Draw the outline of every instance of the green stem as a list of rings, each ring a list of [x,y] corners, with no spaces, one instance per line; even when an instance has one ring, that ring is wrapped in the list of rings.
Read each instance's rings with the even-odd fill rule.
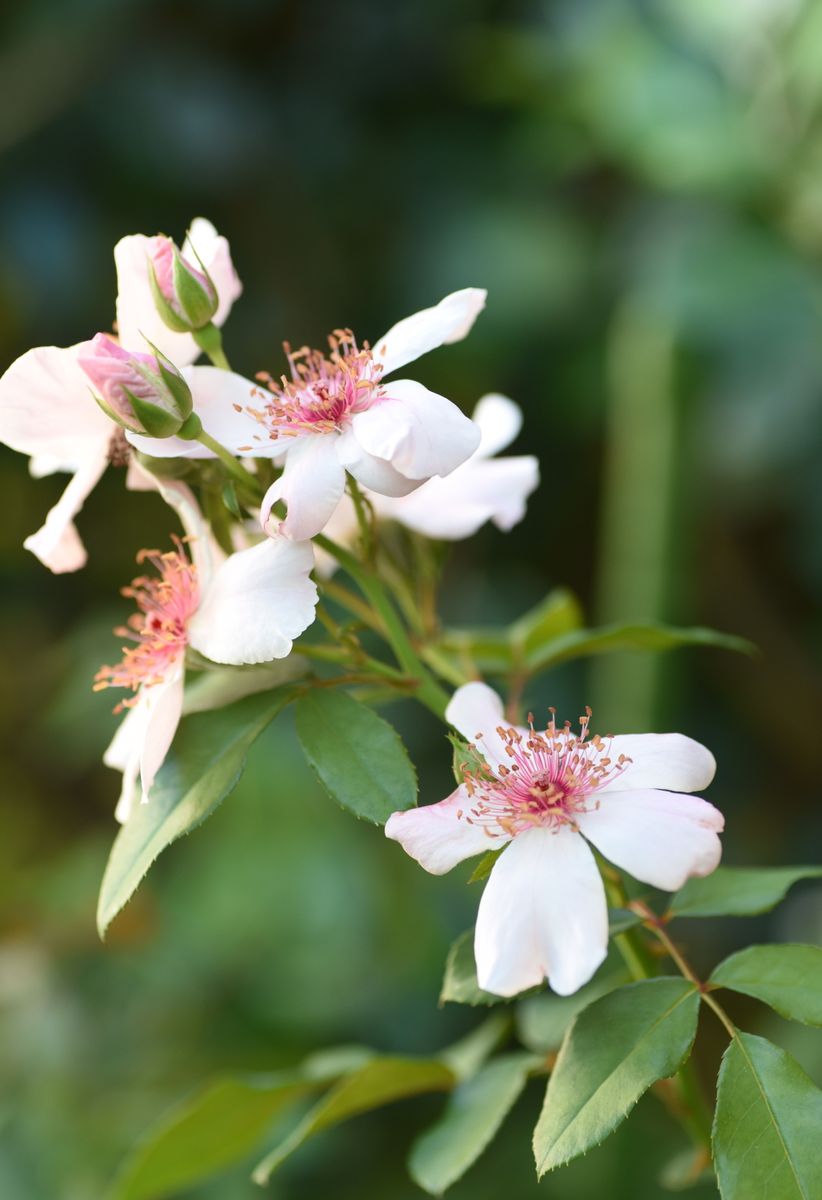
[[[192,335],[196,343],[206,354],[214,366],[224,370],[232,370],[223,349],[221,331],[212,322],[201,329],[194,331]]]
[[[417,698],[442,720],[450,697],[429,673],[417,654],[397,613],[378,578],[374,575],[350,553],[322,534],[314,538],[314,543],[333,556],[355,581],[382,621],[386,637],[400,666],[406,674],[418,680]]]
[[[205,431],[201,429],[194,439],[212,451],[223,464],[232,476],[245,487],[250,489],[256,498],[260,496],[260,485],[254,476],[241,465],[230,451]]]
[[[369,506],[354,476],[348,475],[347,480],[347,488],[354,506],[362,547],[364,561],[371,567],[373,563],[376,546],[373,521],[369,513]]]

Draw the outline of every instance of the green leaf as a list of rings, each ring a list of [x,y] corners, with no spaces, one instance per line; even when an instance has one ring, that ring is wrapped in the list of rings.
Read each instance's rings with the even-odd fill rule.
[[[298,736],[308,761],[331,796],[354,815],[382,825],[393,812],[415,807],[417,792],[416,775],[399,735],[385,720],[345,692],[316,689],[300,698],[296,706],[296,727]]]
[[[508,638],[508,631],[504,629],[469,628],[448,630],[444,631],[435,648],[458,666],[467,662],[478,668],[483,675],[496,675],[505,674],[512,669],[514,662],[512,648]]]
[[[308,666],[307,660],[295,652],[283,659],[257,666],[242,667],[224,666],[217,667],[205,660],[200,659],[192,664],[199,673],[188,683],[188,670],[183,706],[183,716],[225,707],[246,696],[272,690],[305,675]]]
[[[477,984],[473,945],[474,930],[470,929],[458,937],[451,946],[446,960],[444,976],[439,999],[440,1005],[450,1002],[474,1006],[488,1006],[503,1003],[503,998],[484,991]]]
[[[492,850],[483,855],[474,868],[468,880],[468,883],[482,882],[488,877],[493,869],[494,865],[505,847],[498,850]]]
[[[572,659],[620,651],[667,651],[687,646],[706,646],[750,654],[755,653],[755,647],[745,639],[702,627],[680,628],[649,622],[612,626],[572,631],[538,647],[527,657],[527,666],[533,673]]]
[[[447,736],[453,747],[452,766],[454,777],[458,785],[464,783],[466,770],[475,776],[492,777],[487,763],[480,751],[474,746],[466,742],[450,731]]]
[[[523,663],[539,652],[543,645],[581,628],[583,621],[582,609],[576,597],[568,589],[558,588],[548,594],[546,598],[512,625],[509,637],[515,662]]]
[[[439,1052],[438,1059],[450,1069],[458,1083],[472,1077],[492,1053],[511,1032],[512,1024],[509,1014],[498,1011],[488,1016],[465,1036]]]
[[[127,1161],[111,1192],[111,1200],[156,1200],[197,1184],[247,1156],[259,1145],[277,1117],[290,1105],[320,1088],[320,1081],[308,1079],[293,1071],[273,1076],[242,1079],[227,1078],[215,1082],[162,1117]]]
[[[642,1094],[657,1080],[674,1074],[689,1054],[695,1036],[699,1005],[698,991],[685,979],[658,978],[640,981],[612,991],[583,1010],[569,1027],[548,1085],[544,1105],[534,1133],[534,1149],[538,1175],[570,1161],[599,1143],[621,1122]]]
[[[440,1120],[416,1139],[411,1150],[408,1165],[412,1179],[431,1195],[440,1195],[474,1163],[497,1133],[504,1119],[518,1098],[527,1082],[529,1071],[541,1061],[530,1054],[513,1053],[495,1058],[479,1070],[477,1074],[457,1087],[449,1098],[443,1115]]]
[[[717,1103],[713,1131],[714,1159],[723,1200],[818,1200],[822,1195],[822,1155],[819,1150],[822,1127],[822,1093],[788,1053],[762,1038],[739,1031],[725,1053],[719,1073]]]
[[[612,950],[592,980],[571,996],[560,996],[550,992],[526,998],[519,1002],[516,1009],[516,1024],[519,1040],[531,1051],[544,1054],[558,1049],[569,1026],[578,1013],[596,1000],[630,981],[630,974],[619,953]]]
[[[770,910],[781,901],[794,883],[805,878],[822,878],[822,867],[801,866],[785,868],[750,868],[720,867],[709,876],[702,878],[692,878],[672,899],[668,916],[701,917],[731,915],[743,916],[756,915]]]
[[[327,1095],[314,1106],[294,1130],[262,1160],[253,1172],[254,1182],[264,1185],[281,1163],[314,1134],[354,1116],[404,1098],[423,1093],[450,1090],[455,1082],[453,1073],[440,1061],[432,1059],[386,1058],[374,1059],[336,1085]]]
[[[777,945],[751,946],[729,957],[715,969],[710,978],[710,983],[752,996],[763,1001],[784,1017],[815,1026],[822,1026],[822,948],[814,945],[786,944]]]
[[[222,709],[190,716],[181,721],[171,748],[151,790],[148,804],[135,804],[129,817],[115,839],[105,871],[98,901],[97,923],[101,938],[112,920],[128,901],[159,854],[172,842],[195,827],[208,817],[235,786],[244,768],[247,752],[256,738],[293,697],[290,689],[283,688],[248,697]]]

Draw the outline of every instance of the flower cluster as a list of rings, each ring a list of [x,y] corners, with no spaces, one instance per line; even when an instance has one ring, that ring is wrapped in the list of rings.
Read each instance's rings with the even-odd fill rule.
[[[237,374],[227,364],[220,331],[242,291],[225,238],[200,217],[180,248],[166,235],[124,237],[114,249],[118,290],[114,329],[71,347],[28,350],[0,378],[0,441],[29,456],[32,474],[70,473],[70,484],[26,545],[54,573],[77,570],[87,559],[74,520],[107,466],[124,467],[127,488],[160,493],[183,527],[168,549],[140,551],[141,574],[123,593],[137,609],[117,634],[125,641],[120,662],[101,668],[93,686],[125,693],[115,710],[124,714],[104,761],[123,775],[117,818],[128,823],[137,800],[147,804],[182,717],[186,671],[251,666],[285,658],[319,615],[336,640],[330,647],[301,642],[303,651],[347,669],[339,683],[370,678],[414,691],[472,745],[472,763],[454,794],[437,805],[394,813],[384,831],[430,872],[443,873],[468,856],[508,846],[493,868],[479,908],[475,953],[480,986],[507,997],[548,979],[558,993],[574,992],[604,958],[608,935],[605,893],[591,846],[640,880],[668,890],[715,868],[723,819],[710,804],[690,794],[709,784],[715,766],[708,750],[679,735],[591,737],[587,712],[578,734],[551,718],[544,730],[505,721],[500,699],[482,682],[467,682],[441,703],[442,684],[426,674],[393,606],[415,624],[407,587],[419,572],[422,538],[445,542],[470,536],[488,521],[506,531],[520,521],[540,475],[533,455],[499,456],[521,432],[522,416],[513,401],[494,393],[481,397],[470,419],[452,401],[404,375],[403,369],[426,353],[466,338],[485,305],[485,291],[467,287],[400,322],[370,343],[346,327],[332,331],[323,350],[285,343],[286,372]],[[400,669],[375,660],[358,636],[356,620],[343,628],[318,602],[322,591],[391,643]],[[386,523],[400,525],[411,567],[379,547]],[[340,563],[358,580],[372,609],[329,578]]]

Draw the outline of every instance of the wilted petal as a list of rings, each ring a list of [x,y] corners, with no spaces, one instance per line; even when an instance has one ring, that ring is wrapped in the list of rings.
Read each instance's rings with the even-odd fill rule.
[[[352,426],[355,437],[364,449],[378,458],[388,460],[401,473],[410,479],[423,480],[435,475],[446,475],[468,459],[479,445],[480,435],[478,428],[452,402],[411,380],[398,380],[386,384],[386,397],[371,408],[354,416]]]
[[[437,875],[446,873],[463,860],[506,845],[507,837],[490,837],[483,826],[467,820],[473,803],[464,786],[460,786],[450,797],[440,803],[393,813],[385,825],[385,836],[400,843],[405,851],[430,873]]]
[[[271,524],[276,532],[297,541],[305,541],[320,533],[333,514],[344,492],[345,472],[336,452],[337,435],[331,434],[311,434],[294,442],[288,451],[282,476],[269,488],[262,505],[261,520],[264,530]],[[287,517],[282,521],[270,520],[271,508],[280,499],[287,504]]]
[[[309,543],[267,538],[262,543],[232,555],[223,562],[202,597],[198,611],[189,623],[188,632],[191,646],[213,661],[230,664],[254,664],[284,657],[290,652],[293,641],[313,622],[318,592],[309,575],[313,565],[312,547]]]
[[[506,725],[502,700],[493,689],[484,683],[476,681],[459,687],[446,708],[445,718],[469,743],[476,744],[488,761],[491,767],[508,761],[504,743],[497,731],[498,727]]]
[[[701,744],[681,733],[660,734],[616,735],[610,741],[609,756],[615,764],[622,755],[631,761],[603,792],[656,788],[685,792],[700,791],[710,784],[715,774],[716,762],[710,751]]]
[[[578,827],[606,858],[642,882],[667,891],[677,891],[689,877],[709,875],[718,866],[721,855],[721,843],[718,835],[724,827],[724,817],[715,807],[700,797],[657,790],[638,790],[602,793],[600,808],[577,816]]]
[[[98,448],[107,446],[116,428],[93,399],[89,381],[78,362],[78,356],[90,346],[89,341],[66,348],[49,346],[32,349],[16,359],[0,378],[0,441],[20,453],[36,456],[36,461],[47,466],[50,472],[57,470],[75,470],[80,463],[88,459],[90,446]]]
[[[553,990],[562,996],[575,992],[590,979],[606,956],[608,935],[607,908],[604,889],[592,852],[580,835],[566,826],[556,831],[538,827],[517,835],[495,864],[480,902],[475,934],[475,955],[479,987],[500,996],[512,996],[541,983],[546,976]]]
[[[377,506],[380,516],[393,519],[431,539],[458,540],[472,536],[489,520],[506,532],[524,518],[527,498],[539,484],[539,470],[537,458],[529,456],[484,460],[478,454],[444,478],[431,479],[410,495],[401,499],[383,501]]]
[[[485,304],[487,293],[484,289],[466,288],[448,295],[435,306],[421,311],[395,324],[374,346],[374,357],[382,366],[384,374],[394,371],[441,345],[459,341],[467,335]]]
[[[92,449],[84,462],[80,465],[55,506],[50,510],[42,527],[24,540],[24,546],[54,573],[72,572],[84,566],[88,556],[74,524],[74,518],[106,469],[108,440]]]

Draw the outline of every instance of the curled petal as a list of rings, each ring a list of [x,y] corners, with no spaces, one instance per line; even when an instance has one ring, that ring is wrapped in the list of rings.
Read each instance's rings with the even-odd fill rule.
[[[374,346],[374,358],[381,364],[384,374],[388,374],[440,346],[458,341],[467,335],[485,304],[487,293],[484,289],[466,288],[448,295],[435,306],[421,311],[395,324]]]
[[[43,525],[39,530],[25,539],[24,546],[55,574],[74,571],[84,566],[88,556],[74,525],[74,518],[106,469],[108,441],[107,437],[104,442],[88,453],[88,457],[79,467],[57,503],[49,512]]]
[[[724,817],[715,807],[700,797],[657,790],[603,792],[599,809],[578,815],[577,822],[581,831],[605,857],[640,881],[667,891],[677,891],[689,877],[709,875],[718,865],[721,857],[721,843],[718,835],[724,827]]]
[[[480,903],[475,934],[475,956],[479,987],[500,996],[513,996],[548,979],[553,990],[562,996],[572,994],[590,979],[606,956],[608,935],[607,909],[604,888],[591,850],[580,835],[566,826],[555,831],[537,827],[516,836],[494,865]]]
[[[230,664],[254,664],[285,657],[291,650],[293,641],[313,622],[318,592],[309,575],[313,565],[312,546],[306,542],[297,543],[278,538],[265,539],[262,543],[232,555],[223,562],[202,597],[198,611],[188,624],[190,645],[212,661]]]
[[[631,761],[607,788],[607,792],[624,790],[663,789],[684,792],[701,791],[710,784],[715,775],[716,763],[710,751],[701,744],[681,733],[658,734],[618,735],[610,740],[610,757],[615,763],[622,755]]]
[[[506,724],[502,700],[492,688],[481,682],[471,682],[456,690],[446,710],[446,719],[469,743],[476,744],[492,767],[508,761],[505,744],[497,732],[498,727]]]
[[[337,438],[337,454],[341,463],[360,484],[380,496],[391,497],[404,497],[420,486],[421,481],[407,478],[398,472],[391,463],[370,454],[362,447],[350,429],[345,431]]]
[[[377,458],[388,460],[398,471],[409,479],[422,480],[435,475],[446,475],[467,460],[479,446],[480,434],[475,424],[447,399],[410,380],[400,380],[387,383],[385,398],[371,408],[354,416],[352,426],[355,437],[362,447]]]
[[[261,512],[261,523],[268,532],[270,525],[274,526],[273,532],[298,541],[305,541],[320,533],[332,516],[344,492],[345,471],[337,455],[337,436],[333,434],[311,434],[293,442],[287,453],[283,474],[269,489],[264,499]],[[270,519],[272,506],[279,500],[286,501],[287,517],[278,523]]]
[[[504,836],[489,837],[484,827],[468,820],[472,803],[465,787],[461,786],[449,797],[440,803],[393,813],[385,825],[385,833],[387,837],[400,843],[405,851],[430,873],[437,875],[446,873],[463,860],[502,846],[509,840]]]

